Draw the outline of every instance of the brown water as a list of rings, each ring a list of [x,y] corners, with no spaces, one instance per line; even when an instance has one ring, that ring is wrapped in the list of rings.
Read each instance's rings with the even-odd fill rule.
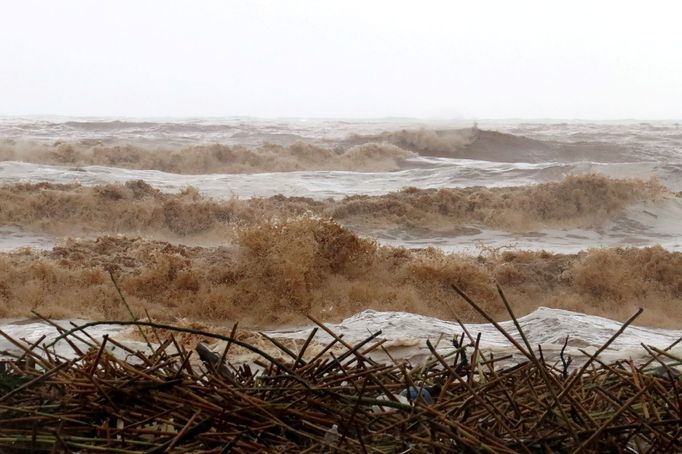
[[[623,319],[640,307],[648,309],[641,321],[654,326],[675,327],[682,323],[682,312],[676,310],[682,295],[682,254],[660,248],[599,249],[573,254],[521,251],[505,252],[489,251],[477,256],[445,254],[436,249],[414,250],[379,246],[330,221],[305,218],[289,222],[259,223],[239,230],[231,246],[203,248],[119,237],[103,237],[96,240],[70,241],[49,251],[24,250],[0,255],[0,317],[17,317],[35,309],[48,317],[127,318],[127,313],[107,274],[111,270],[137,314],[147,310],[153,317],[166,320],[181,317],[206,321],[242,321],[250,325],[265,326],[303,322],[307,313],[332,322],[366,309],[406,311],[448,319],[456,316],[465,321],[479,321],[472,310],[453,295],[452,282],[461,287],[495,316],[506,316],[495,289],[495,281],[503,287],[520,313],[528,313],[540,305]]]
[[[428,189],[409,188],[379,196],[349,196],[341,200],[278,196],[263,198],[216,200],[202,196],[196,188],[189,187],[177,194],[163,193],[141,180],[118,184],[87,186],[76,184],[25,183],[0,186],[0,223],[64,235],[135,233],[175,239],[200,235],[217,238],[230,238],[231,228],[275,219],[289,219],[304,216],[334,219],[362,231],[400,228],[404,230],[455,233],[473,224],[517,232],[526,232],[549,227],[597,227],[622,214],[624,209],[639,202],[655,203],[677,197],[655,180],[613,179],[597,175],[567,177],[560,181],[529,186],[490,188],[485,187]]]
[[[0,224],[4,253],[0,254],[0,316],[26,316],[32,308],[50,317],[127,317],[107,272],[112,271],[135,310],[166,320],[185,318],[220,323],[237,320],[259,327],[304,322],[306,312],[333,322],[367,309],[394,310],[477,322],[475,314],[452,296],[451,282],[462,287],[497,317],[504,318],[494,285],[500,283],[522,314],[544,305],[623,320],[641,305],[647,309],[640,323],[679,329],[682,292],[682,237],[682,202],[677,192],[682,190],[682,126],[676,123],[549,123],[429,124],[406,120],[365,121],[221,120],[136,121],[103,119],[0,119]],[[18,250],[22,246],[39,246],[45,249]]]

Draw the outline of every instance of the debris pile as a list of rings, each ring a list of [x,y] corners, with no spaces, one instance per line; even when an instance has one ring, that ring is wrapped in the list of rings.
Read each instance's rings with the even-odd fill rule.
[[[545,360],[541,348],[531,348],[521,330],[513,335],[498,327],[525,359],[512,366],[501,366],[503,360],[479,351],[480,336],[466,332],[454,337],[446,350],[427,341],[432,356],[420,365],[396,362],[385,364],[372,360],[372,353],[382,349],[381,331],[352,346],[319,322],[296,352],[274,338],[268,338],[277,356],[236,338],[236,329],[228,336],[145,321],[97,321],[71,329],[62,328],[56,341],[27,343],[0,333],[17,347],[10,359],[0,364],[0,452],[60,451],[137,453],[172,452],[330,452],[340,453],[467,452],[682,452],[682,380],[674,367],[682,362],[667,350],[644,346],[651,358],[641,365],[625,360],[602,364],[598,356],[637,317],[636,313],[596,354],[586,356],[577,368],[563,355],[555,364]],[[138,351],[105,335],[102,339],[88,336],[88,327],[105,323],[138,326],[151,342],[144,351]],[[217,352],[200,343],[195,349],[177,342],[177,332],[225,342],[225,348]],[[230,349],[236,346],[252,351],[259,358],[246,365],[231,361]],[[333,338],[321,349],[308,349],[321,329]],[[54,346],[57,340],[70,343],[73,354],[57,353]],[[480,313],[487,315],[465,295],[460,293]]]

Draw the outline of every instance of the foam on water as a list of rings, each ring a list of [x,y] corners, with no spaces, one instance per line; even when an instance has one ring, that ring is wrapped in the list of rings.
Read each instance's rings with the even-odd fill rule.
[[[382,312],[366,310],[336,324],[327,324],[330,329],[351,343],[360,341],[381,330],[378,340],[385,339],[384,347],[401,358],[416,359],[427,355],[426,339],[446,350],[452,349],[451,338],[462,333],[462,329],[458,323],[425,316],[401,312]],[[567,352],[572,355],[581,356],[579,348],[591,353],[603,345],[621,328],[622,324],[609,319],[565,310],[540,307],[530,314],[517,319],[530,344],[535,348],[540,344],[551,359],[559,352],[565,339],[569,336]],[[632,357],[641,359],[645,353],[642,344],[664,349],[682,337],[682,330],[653,329],[631,325],[610,346],[604,355],[612,360]],[[464,324],[465,328],[474,338],[481,333],[481,349],[500,354],[516,352],[507,338],[491,324]],[[273,336],[305,340],[310,333],[310,327],[297,330],[274,330],[266,333]],[[500,322],[501,327],[522,344],[521,338],[512,321]],[[682,345],[672,350],[673,354],[682,353]],[[317,336],[332,339],[323,333]]]
[[[375,332],[381,330],[381,337],[394,342],[402,340],[435,340],[442,336],[450,340],[454,333],[458,335],[463,331],[458,323],[404,312],[386,312],[366,310],[335,324],[326,324],[331,330],[352,342],[359,342]],[[517,319],[532,346],[533,345],[563,344],[566,335],[570,336],[569,345],[599,347],[621,328],[621,323],[605,318],[559,309],[540,307],[531,313]],[[646,327],[630,326],[610,347],[619,350],[639,347],[643,343],[664,349],[682,336],[682,330],[651,329]],[[491,324],[463,324],[474,337],[481,332],[481,345],[493,347],[510,346],[509,340]],[[299,330],[275,330],[267,332],[278,336],[305,339],[310,331],[310,327]],[[522,341],[512,320],[500,322],[500,326],[517,340]]]
[[[385,340],[383,346],[394,359],[418,361],[429,355],[425,342],[429,340],[443,352],[452,350],[451,340],[462,333],[462,327],[456,322],[403,312],[385,312],[366,310],[335,324],[326,324],[332,331],[351,344],[362,341],[377,331],[382,331],[376,340]],[[604,344],[621,328],[622,324],[609,319],[564,310],[541,307],[530,314],[517,319],[530,344],[536,349],[539,344],[549,359],[554,359],[568,335],[567,354],[583,358],[582,350],[591,354]],[[629,358],[641,360],[647,357],[642,345],[665,349],[682,337],[682,330],[653,329],[637,326],[629,326],[605,351],[601,357],[610,361]],[[13,319],[0,321],[1,329],[15,339],[22,339],[31,344],[43,338],[42,343],[51,343],[59,334],[53,326],[43,322]],[[506,337],[491,324],[464,324],[465,329],[474,337],[481,333],[481,350],[487,353],[494,352],[496,356],[514,353],[517,360],[522,358]],[[133,329],[112,325],[100,325],[88,329],[88,334],[100,340],[105,334],[135,349],[144,350],[146,345],[133,339]],[[313,327],[308,326],[295,329],[280,329],[265,331],[267,335],[277,338],[304,340],[308,338]],[[504,321],[499,325],[521,344],[522,340],[512,321]],[[5,338],[0,338],[0,355],[4,351],[19,353],[19,349]],[[57,320],[57,324],[68,329],[88,322],[84,320]],[[56,346],[57,352],[68,357],[73,352],[66,342],[60,341]],[[333,339],[320,329],[315,338],[325,344]],[[678,345],[669,351],[673,355],[682,355],[682,346]],[[236,362],[240,362],[240,358],[230,358]]]
[[[24,341],[30,345],[40,341],[40,345],[48,345],[61,334],[54,326],[42,321],[38,321],[14,319],[0,319],[0,329],[6,334],[15,340]],[[88,329],[86,333],[98,340],[102,340],[105,335],[118,340],[124,340],[127,346],[136,350],[145,351],[146,344],[133,340],[127,330],[115,325],[98,325]],[[0,339],[0,358],[19,355],[23,352],[3,335]],[[68,358],[74,357],[74,351],[66,340],[58,340],[54,346],[54,352],[59,355]],[[65,330],[85,324],[87,320],[74,319],[70,320],[58,320],[53,322]],[[128,356],[123,350],[109,343],[108,351],[120,357]],[[75,338],[70,339],[76,346],[84,351],[88,349],[88,344]]]
[[[322,199],[330,197],[338,199],[348,195],[364,194],[369,195],[380,195],[407,187],[430,188],[478,186],[505,186],[522,185],[557,179],[569,174],[571,169],[562,165],[555,168],[551,165],[518,163],[514,164],[479,161],[444,159],[434,162],[427,159],[417,158],[411,160],[418,168],[389,172],[312,171],[239,174],[180,175],[153,170],[134,170],[100,166],[66,167],[6,161],[0,163],[0,183],[34,182],[67,183],[77,182],[86,185],[117,183],[141,179],[162,191],[177,192],[188,186],[194,186],[207,196],[223,199],[232,198],[267,197],[278,194]],[[537,175],[545,172],[545,176]]]
[[[672,251],[682,251],[682,198],[670,198],[656,202],[642,202],[630,207],[618,218],[603,225],[596,229],[584,228],[567,228],[563,229],[549,228],[527,233],[514,233],[486,228],[485,226],[471,225],[468,233],[454,236],[442,235],[435,237],[414,235],[400,231],[372,231],[371,236],[376,237],[382,244],[412,248],[436,247],[450,253],[478,254],[483,248],[535,250],[541,249],[558,253],[575,253],[588,248],[615,247],[644,247],[658,244]]]
[[[0,142],[12,147],[34,142],[50,147],[57,141],[79,144],[131,144],[146,147],[180,147],[211,143],[236,144],[252,147],[268,143],[288,145],[301,141],[331,148],[380,139],[415,146],[422,155],[401,161],[399,170],[387,172],[327,171],[191,175],[100,166],[61,166],[9,161],[0,162],[0,183],[35,182],[98,184],[117,183],[141,179],[164,192],[175,192],[192,185],[208,196],[221,199],[283,195],[337,199],[356,194],[380,195],[407,187],[428,188],[487,186],[515,186],[559,180],[567,176],[597,172],[612,177],[657,178],[672,191],[682,191],[682,124],[674,122],[601,122],[480,122],[479,127],[501,131],[485,134],[486,141],[464,150],[466,157],[482,157],[486,159],[461,159],[459,143],[448,143],[449,138],[462,139],[454,128],[470,128],[471,122],[430,122],[388,119],[369,121],[360,120],[244,119],[188,119],[32,118],[0,118]],[[664,204],[631,206],[621,217],[595,229],[546,229],[521,236],[475,226],[474,234],[432,237],[400,231],[372,232],[383,243],[419,248],[433,246],[450,251],[475,252],[479,246],[542,249],[569,253],[590,247],[662,245],[672,250],[682,250],[682,211],[680,200],[668,199]],[[373,329],[380,329],[395,347],[406,345],[409,356],[423,349],[423,340],[460,332],[457,324],[412,314],[364,311],[332,327],[352,340],[363,338]],[[555,346],[569,333],[575,345],[596,347],[620,326],[609,320],[564,311],[541,308],[521,320],[534,342]],[[617,355],[638,348],[640,341],[664,347],[682,332],[631,327],[613,346]],[[24,246],[50,247],[55,239],[5,225],[0,229],[0,251]],[[12,335],[34,339],[51,330],[41,324],[5,323]],[[481,332],[489,348],[508,348],[506,341],[487,325],[470,325],[470,332]],[[308,329],[273,333],[281,336],[307,337]]]
[[[28,247],[36,249],[51,249],[56,243],[56,239],[48,235],[35,233],[26,231],[21,228],[13,226],[0,226],[0,252],[7,252],[19,249],[19,248]]]
[[[337,199],[350,195],[379,195],[409,187],[426,189],[433,188],[481,186],[489,187],[518,186],[559,180],[569,175],[582,175],[598,173],[615,178],[625,178],[634,177],[644,179],[656,177],[672,191],[682,191],[682,164],[625,163],[609,165],[585,162],[571,163],[505,163],[443,158],[436,160],[421,158],[408,159],[416,167],[392,172],[311,171],[235,174],[182,175],[153,170],[136,170],[99,166],[68,167],[10,161],[0,162],[0,183],[8,184],[21,182],[80,183],[86,185],[94,185],[125,182],[140,179],[165,192],[177,192],[188,186],[194,186],[207,196],[220,199],[259,197],[267,197],[278,194],[322,199],[331,197]]]

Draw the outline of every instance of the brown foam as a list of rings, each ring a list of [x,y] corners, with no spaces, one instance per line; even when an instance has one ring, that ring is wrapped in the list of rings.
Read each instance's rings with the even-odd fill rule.
[[[326,142],[329,146],[300,141],[288,145],[268,143],[252,148],[243,145],[203,144],[182,147],[174,146],[152,146],[138,143],[106,144],[93,138],[75,142],[56,141],[52,146],[41,143],[6,141],[0,144],[0,161],[12,160],[43,164],[78,166],[97,165],[133,169],[149,169],[184,174],[233,173],[330,170],[367,171],[391,171],[400,168],[404,160],[416,155],[483,160],[502,162],[592,161],[605,162],[629,162],[637,159],[635,151],[623,146],[599,142],[566,142],[546,141],[474,127],[461,129],[406,129],[369,135],[351,135],[343,140]]]
[[[400,248],[380,247],[331,221],[306,218],[284,222],[266,222],[238,230],[235,246],[218,248],[187,247],[139,239],[104,237],[94,241],[71,241],[46,253],[28,250],[0,254],[0,317],[27,316],[32,309],[50,317],[128,318],[107,273],[111,269],[135,313],[142,315],[146,309],[155,318],[164,320],[182,318],[216,322],[237,320],[256,327],[304,321],[307,313],[331,322],[365,309],[408,311],[450,319],[455,315],[464,321],[480,321],[473,312],[454,295],[449,285],[456,283],[500,320],[506,317],[495,290],[495,280],[502,285],[520,315],[541,305],[572,310],[623,320],[639,306],[647,308],[642,323],[658,326],[680,326],[682,311],[677,310],[682,302],[682,254],[660,248],[591,250],[572,255],[522,251],[501,253],[492,251],[477,257],[445,254],[434,249],[412,251]]]
[[[90,187],[73,184],[19,184],[0,186],[0,224],[15,224],[30,229],[65,235],[101,234],[108,233],[144,234],[148,237],[185,240],[194,236],[230,239],[233,227],[254,224],[265,220],[294,218],[306,215],[334,219],[359,231],[367,232],[390,228],[455,233],[472,224],[518,232],[535,230],[550,227],[587,227],[597,225],[618,215],[629,205],[644,200],[653,200],[672,195],[655,180],[611,179],[596,175],[566,177],[563,181],[529,186],[504,188],[422,189],[410,188],[380,196],[351,196],[339,201],[330,200],[318,201],[308,198],[276,196],[265,199],[234,200],[222,201],[205,198],[195,189],[189,188],[178,194],[164,194],[141,181]]]
[[[333,149],[311,144],[299,142],[288,146],[268,144],[255,148],[249,148],[239,145],[232,146],[220,144],[198,145],[181,148],[152,148],[136,144],[108,145],[90,141],[84,141],[77,143],[66,143],[58,142],[51,146],[33,143],[0,143],[0,161],[21,161],[44,164],[78,166],[97,165],[133,169],[147,169],[184,174],[241,173],[295,171],[330,170],[389,171],[397,169],[403,160],[415,154],[388,143],[364,143],[341,149]]]
[[[499,229],[514,231],[526,231],[548,227],[585,227],[602,223],[618,214],[628,205],[644,200],[656,200],[669,192],[655,180],[613,179],[597,175],[568,176],[563,181],[519,187],[497,188],[428,189],[424,190],[410,188],[378,197],[362,196],[350,196],[335,206],[331,212],[333,218],[359,225],[371,224],[375,227],[390,225],[427,228],[438,231],[450,229],[453,224],[477,224]]]

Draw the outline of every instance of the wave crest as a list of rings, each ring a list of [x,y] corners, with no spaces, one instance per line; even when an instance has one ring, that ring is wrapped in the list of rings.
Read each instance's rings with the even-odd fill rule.
[[[208,144],[177,148],[153,148],[130,144],[118,145],[107,145],[94,141],[82,141],[78,143],[66,143],[58,142],[51,146],[33,143],[0,143],[0,161],[22,161],[41,164],[79,166],[95,165],[133,169],[159,170],[172,173],[187,174],[242,173],[328,170],[368,171],[390,171],[398,169],[405,159],[415,156],[413,152],[402,149],[395,145],[386,143],[366,143],[335,149],[299,142],[287,146],[268,143],[254,149],[239,145]]]
[[[628,205],[645,200],[655,200],[670,193],[657,180],[613,179],[594,174],[581,176],[568,176],[561,181],[527,186],[500,188],[477,187],[473,188],[422,189],[410,188],[383,196],[349,196],[331,210],[331,217],[358,225],[371,225],[375,227],[390,225],[401,225],[407,227],[426,227],[440,232],[455,224],[476,224],[504,230],[519,232],[548,227],[584,227],[599,224],[619,214]]]
[[[463,321],[480,321],[468,306],[455,298],[449,285],[456,283],[500,320],[506,316],[496,294],[495,281],[502,285],[520,315],[543,305],[624,320],[639,306],[647,308],[643,321],[656,326],[677,326],[682,320],[677,309],[682,298],[682,283],[678,271],[682,265],[682,255],[659,247],[591,250],[572,255],[524,251],[497,253],[493,251],[477,257],[445,254],[435,249],[415,250],[381,247],[330,221],[305,218],[286,222],[269,222],[241,229],[234,247],[205,248],[181,246],[138,239],[104,237],[94,241],[71,241],[48,252],[24,251],[0,254],[0,316],[26,316],[31,309],[53,318],[77,317],[118,318],[127,316],[107,273],[112,270],[132,308],[140,314],[147,310],[154,318],[169,319],[187,317],[204,321],[234,320],[258,326],[305,321],[305,313],[333,322],[365,309],[406,311],[449,319],[455,315]]]
[[[31,229],[60,234],[103,233],[126,233],[154,235],[158,238],[168,238],[207,234],[227,238],[233,226],[254,224],[271,219],[285,219],[309,216],[334,219],[359,231],[393,228],[454,234],[464,226],[479,225],[516,232],[525,232],[550,227],[584,227],[598,225],[619,215],[629,205],[646,200],[656,200],[673,195],[655,180],[613,179],[597,175],[568,176],[562,181],[521,187],[491,188],[408,189],[379,196],[351,196],[341,200],[316,200],[300,197],[275,196],[271,198],[221,201],[204,197],[193,187],[176,194],[163,193],[142,181],[88,187],[75,184],[60,185],[45,183],[0,186],[0,224],[15,224]]]
[[[474,126],[473,128],[436,130],[430,129],[405,129],[397,131],[388,131],[375,135],[353,135],[346,142],[359,144],[369,140],[390,143],[425,156],[430,156],[503,162],[543,162],[552,161],[567,162],[584,161],[607,162],[624,162],[640,160],[634,150],[621,145],[599,142],[561,142],[535,139],[520,135],[480,129]]]

